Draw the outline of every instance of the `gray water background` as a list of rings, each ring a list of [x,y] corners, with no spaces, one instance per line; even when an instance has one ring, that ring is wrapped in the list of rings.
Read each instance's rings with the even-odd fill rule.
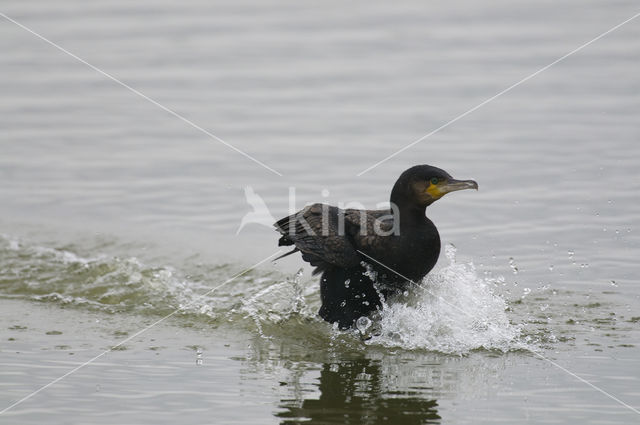
[[[583,314],[582,326],[569,331],[569,343],[551,345],[550,357],[633,406],[640,406],[637,320],[640,310],[637,268],[639,253],[640,23],[633,21],[359,178],[356,174],[640,11],[633,1],[340,3],[246,2],[3,2],[0,11],[284,174],[276,175],[193,128],[8,21],[0,19],[0,232],[47,247],[73,247],[76,252],[137,258],[194,272],[194,263],[229,266],[211,279],[213,285],[276,251],[274,231],[253,223],[236,235],[242,216],[250,210],[242,191],[249,185],[262,196],[276,218],[288,211],[290,187],[295,187],[297,207],[319,199],[331,203],[357,201],[370,208],[385,200],[398,174],[413,163],[431,163],[458,177],[478,180],[481,191],[448,196],[428,211],[446,243],[454,243],[460,256],[485,271],[506,277],[510,301],[546,285],[561,294],[560,301],[523,301],[523,310],[551,304],[552,330]],[[373,368],[383,384],[403,391],[364,388],[361,397],[378,407],[381,393],[406,400],[437,400],[442,423],[547,422],[634,423],[639,416],[564,372],[527,354],[471,354],[463,358],[414,353],[368,352],[352,361],[350,353],[306,354],[304,344],[288,340],[262,343],[251,329],[218,335],[204,326],[193,334],[169,326],[158,330],[162,344],[146,341],[64,381],[2,416],[0,421],[65,423],[71,415],[85,423],[112,423],[114,419],[227,423],[288,423],[279,414],[289,402],[318,398],[323,367]],[[115,341],[111,326],[135,329],[139,323],[127,316],[92,332],[77,324],[108,320],[99,313],[64,309],[10,298],[3,299],[2,370],[4,377],[3,405],[18,400],[76,365],[55,346],[84,347],[81,360],[87,360]],[[87,333],[82,342],[52,342],[48,322],[54,316],[63,335]],[[303,263],[292,257],[276,266],[264,266],[269,273],[291,274]],[[194,371],[195,354],[184,346],[206,346],[210,360]],[[430,364],[444,379],[415,379],[415,371]],[[110,397],[124,403],[120,413],[104,402],[105,388]],[[122,402],[117,395],[129,390],[143,401],[135,403]],[[298,393],[285,395],[279,382],[296,382]],[[337,416],[316,421],[342,423]],[[121,367],[122,376],[108,372]],[[88,395],[97,386],[100,396]]]

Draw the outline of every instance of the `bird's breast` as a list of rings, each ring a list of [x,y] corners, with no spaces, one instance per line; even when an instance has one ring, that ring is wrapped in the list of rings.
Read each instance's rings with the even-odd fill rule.
[[[368,262],[375,266],[380,281],[392,284],[405,282],[409,280],[416,282],[420,281],[435,265],[438,259],[440,251],[440,239],[437,231],[422,232],[415,231],[410,233],[388,236],[379,239],[368,246],[373,249],[367,253],[371,257]]]

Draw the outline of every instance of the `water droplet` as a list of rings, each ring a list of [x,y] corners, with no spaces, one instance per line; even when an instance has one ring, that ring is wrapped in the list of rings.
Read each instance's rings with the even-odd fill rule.
[[[510,257],[509,260],[509,265],[511,268],[514,275],[517,275],[518,273],[518,269],[515,263],[515,261],[513,257]]]
[[[454,264],[456,261],[456,256],[457,248],[452,244],[450,243],[446,245],[445,250],[445,255],[451,264]]]
[[[203,363],[202,355],[202,351],[198,346],[196,349],[196,365],[202,365]]]
[[[211,306],[206,304],[199,309],[200,314],[207,315],[211,315],[211,314],[213,310]]]
[[[552,263],[549,267],[549,270],[552,271],[554,270],[554,266]]]
[[[324,188],[323,190],[322,188],[321,195],[326,198],[327,197],[330,195],[330,191],[328,189]]]
[[[618,287],[618,285],[615,280],[611,280],[610,282],[611,286],[616,287]]]
[[[367,317],[363,316],[359,318],[358,318],[356,322],[356,326],[359,331],[363,334],[365,333],[367,329],[371,326],[371,320]]]
[[[349,288],[350,284],[350,279],[347,279],[344,283],[345,288]]]
[[[524,288],[523,290],[523,294],[522,298],[524,298],[531,293],[531,289],[529,288]]]

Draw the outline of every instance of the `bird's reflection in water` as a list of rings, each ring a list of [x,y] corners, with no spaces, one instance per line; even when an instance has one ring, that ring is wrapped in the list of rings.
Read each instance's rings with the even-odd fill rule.
[[[286,399],[281,401],[280,408],[285,409],[275,415],[282,418],[281,425],[289,425],[301,423],[309,424],[400,424],[407,425],[440,423],[440,417],[437,413],[437,401],[422,397],[420,392],[395,391],[387,386],[381,372],[380,364],[373,360],[362,358],[338,363],[325,363],[321,371],[319,384],[320,396],[316,399]]]

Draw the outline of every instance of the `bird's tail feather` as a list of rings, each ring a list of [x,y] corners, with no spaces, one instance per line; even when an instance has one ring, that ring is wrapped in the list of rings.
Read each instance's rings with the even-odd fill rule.
[[[285,257],[295,253],[296,252],[300,251],[299,250],[298,248],[294,248],[294,249],[290,251],[285,253],[285,254],[279,256],[273,260],[272,261],[274,262]]]

